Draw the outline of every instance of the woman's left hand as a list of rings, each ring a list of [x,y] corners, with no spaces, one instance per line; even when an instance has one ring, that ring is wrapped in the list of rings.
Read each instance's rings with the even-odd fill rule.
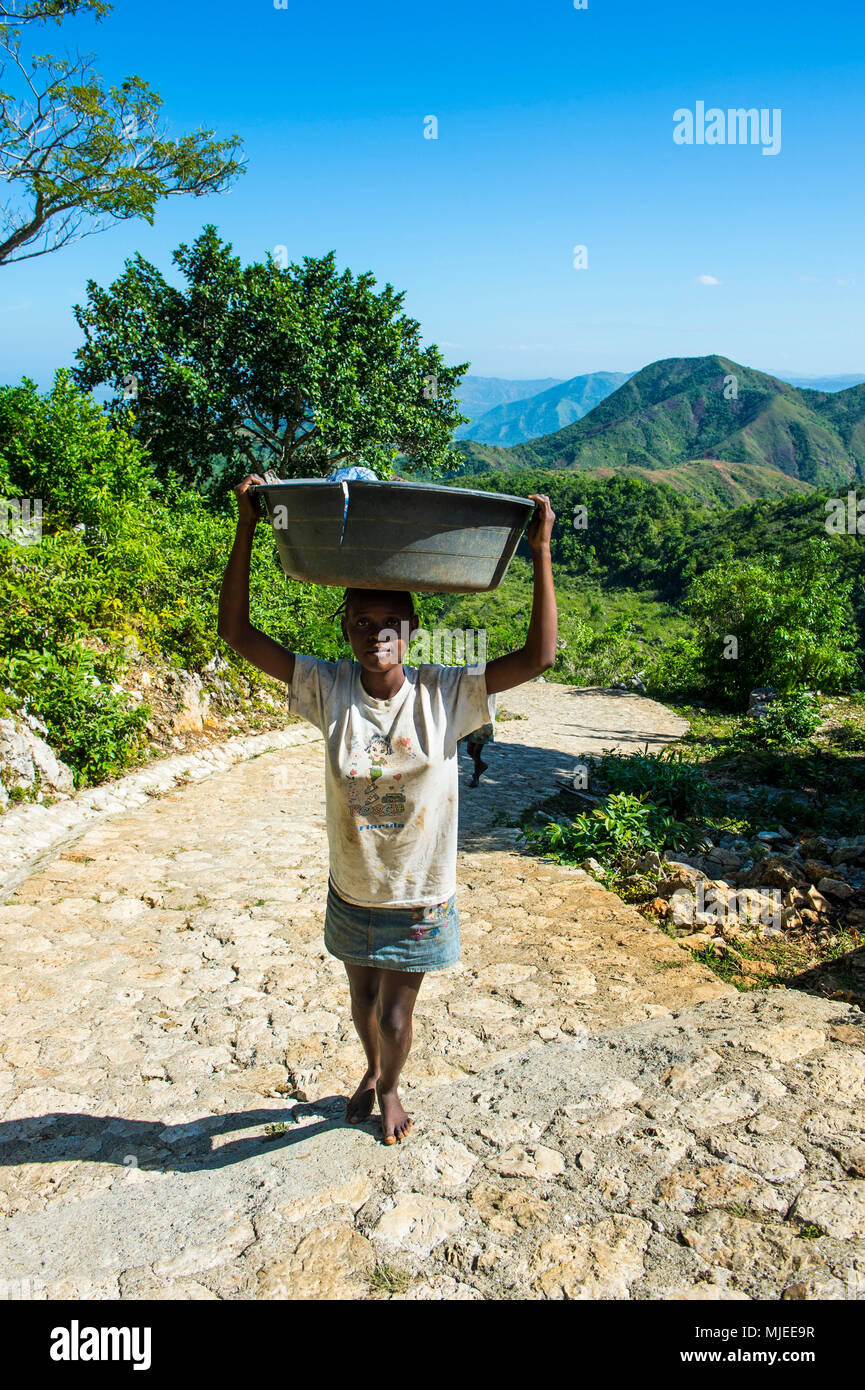
[[[536,502],[536,507],[527,531],[527,540],[531,551],[541,550],[549,547],[555,515],[552,509],[548,495],[529,494],[529,500]]]

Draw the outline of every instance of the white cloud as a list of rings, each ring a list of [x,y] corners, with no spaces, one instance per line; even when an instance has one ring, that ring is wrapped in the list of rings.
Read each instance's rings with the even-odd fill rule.
[[[850,287],[855,286],[856,282],[853,278],[848,279],[844,278],[837,278],[836,282],[839,286],[846,287]]]
[[[697,282],[702,285],[713,286],[719,285],[721,282],[713,276],[708,274],[704,274],[697,277]]]

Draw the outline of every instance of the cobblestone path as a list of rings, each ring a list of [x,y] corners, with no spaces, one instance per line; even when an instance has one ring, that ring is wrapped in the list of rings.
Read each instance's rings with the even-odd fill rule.
[[[321,938],[327,873],[321,740],[270,753],[97,822],[23,880],[0,912],[0,1269],[10,1297],[369,1298],[382,1288],[381,1264],[401,1298],[551,1297],[862,1297],[865,1289],[865,1154],[861,1100],[865,1031],[857,1009],[781,990],[742,997],[587,875],[523,855],[500,819],[546,794],[581,754],[607,747],[661,746],[682,732],[683,721],[647,699],[536,683],[500,697],[499,706],[520,717],[500,722],[481,788],[467,788],[468,759],[462,758],[459,894],[463,949],[460,966],[423,980],[403,1097],[417,1124],[406,1144],[384,1148],[375,1118],[358,1129],[342,1123],[345,1100],[363,1071],[342,966],[325,953]]]

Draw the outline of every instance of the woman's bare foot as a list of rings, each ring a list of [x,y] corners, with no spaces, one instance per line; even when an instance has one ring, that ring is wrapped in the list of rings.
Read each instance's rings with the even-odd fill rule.
[[[390,1145],[403,1140],[412,1129],[412,1122],[400,1101],[396,1090],[389,1092],[380,1091],[377,1086],[377,1092],[381,1117],[381,1124],[384,1143]]]
[[[345,1118],[349,1123],[356,1124],[363,1122],[371,1114],[376,1094],[376,1085],[379,1073],[375,1073],[368,1070],[364,1075],[359,1086],[347,1104]]]

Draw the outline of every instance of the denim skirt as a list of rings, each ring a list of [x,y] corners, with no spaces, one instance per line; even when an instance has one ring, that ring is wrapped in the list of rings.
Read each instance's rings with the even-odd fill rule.
[[[413,972],[425,972],[439,970],[457,963],[460,957],[459,921],[455,898],[431,906],[414,908],[370,907],[354,905],[341,898],[329,878],[325,920],[324,943],[329,953],[346,963],[376,968]]]

